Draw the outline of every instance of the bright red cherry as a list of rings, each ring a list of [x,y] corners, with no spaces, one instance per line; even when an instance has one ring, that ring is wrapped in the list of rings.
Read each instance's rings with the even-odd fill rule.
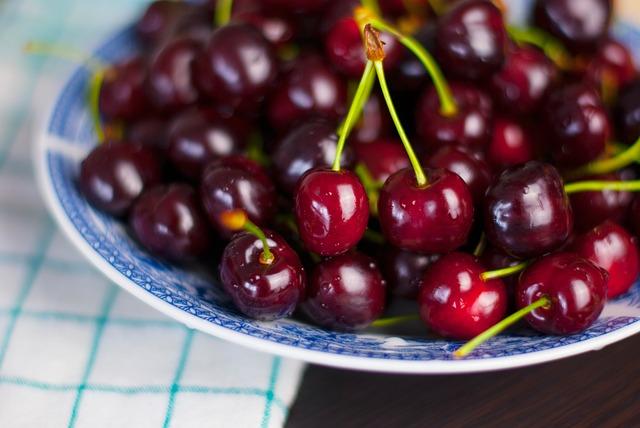
[[[343,253],[354,247],[361,239],[367,226],[369,215],[368,199],[365,189],[355,174],[347,170],[335,171],[323,168],[309,171],[301,178],[295,193],[295,206],[294,210],[301,239],[308,250],[323,256],[332,256]]]
[[[543,119],[544,125],[548,139],[547,143],[553,157],[560,164],[570,166],[577,166],[589,162],[602,154],[609,139],[611,129],[608,116],[597,91],[587,84],[577,83],[555,90],[548,98],[544,106]]]
[[[423,275],[420,293],[418,299],[421,318],[430,329],[441,336],[457,339],[468,339],[472,338],[498,322],[503,318],[506,312],[508,301],[506,288],[501,279],[482,279],[481,274],[486,270],[471,255],[464,253],[452,253],[443,256],[428,267]]]
[[[112,65],[105,73],[103,82],[100,89],[99,101],[99,109],[101,114],[108,119],[117,120],[134,120],[148,111],[148,101],[145,89],[145,81],[147,74],[147,65],[145,61],[142,57],[136,56],[123,62]]]
[[[636,76],[636,70],[632,54],[626,46],[616,40],[609,37],[603,43],[599,45],[595,56],[590,60],[585,73],[587,78],[593,85],[602,89],[612,89],[615,91],[619,90],[622,86],[632,81]]]
[[[485,231],[488,241],[516,258],[531,258],[554,250],[561,246],[570,235],[573,225],[573,217],[567,194],[565,193],[561,176],[553,166],[537,161],[530,162],[505,170],[486,192],[484,213]]]
[[[575,253],[607,271],[608,277],[607,297],[612,298],[627,292],[637,279],[640,273],[640,255],[638,251],[636,240],[623,228],[614,222],[607,221],[587,232],[576,237],[571,247]]]
[[[393,140],[379,140],[369,143],[356,144],[355,149],[357,161],[363,164],[373,179],[380,183],[384,183],[390,175],[402,169],[410,166],[408,158],[404,149],[401,144]]]
[[[168,186],[158,186],[144,192],[137,200],[134,205],[129,218],[129,223],[134,234],[139,242],[151,252],[172,261],[181,262],[193,260],[203,255],[211,248],[211,232],[205,215],[201,207],[198,195],[193,188],[184,184],[173,184]]]
[[[333,329],[351,331],[365,328],[381,315],[385,306],[386,285],[374,261],[368,257],[357,253],[348,253],[322,261],[315,268],[310,278],[305,300],[302,306],[304,313],[316,324]]]
[[[535,158],[535,151],[533,142],[529,133],[529,129],[517,121],[504,116],[499,116],[494,119],[493,127],[492,138],[487,148],[486,153],[487,161],[495,168],[500,171],[506,168],[527,162]]]
[[[529,313],[525,318],[529,325],[542,333],[564,335],[577,333],[586,329],[597,319],[603,308],[606,300],[607,286],[607,276],[606,272],[589,261],[573,253],[560,252],[546,256],[535,262],[522,273],[516,292],[516,301],[519,308],[527,306],[542,298],[546,297],[551,302],[547,305],[536,309]]]
[[[411,299],[416,299],[419,292],[424,272],[426,268],[440,258],[438,254],[428,255],[403,250],[390,246],[386,246],[378,258],[381,270],[391,293],[395,296]]]
[[[478,80],[488,77],[502,67],[505,57],[505,50],[507,43],[507,35],[501,11],[490,0],[470,0],[455,4],[438,20],[436,36],[436,53],[441,65],[447,72],[460,78]]]
[[[631,82],[620,89],[619,94],[613,109],[613,116],[616,126],[616,133],[623,143],[630,144],[634,143],[640,136],[640,79],[636,79]]]
[[[98,209],[115,216],[122,216],[127,214],[133,203],[145,189],[160,183],[162,176],[160,164],[153,149],[122,142],[115,143],[104,143],[95,147],[81,163],[78,184],[81,191],[87,200]]]
[[[395,173],[388,178],[380,192],[378,204],[379,219],[384,237],[393,245],[406,250],[433,254],[451,252],[465,243],[473,222],[473,202],[471,194],[465,182],[456,174],[443,169],[425,170],[428,184],[422,187],[417,184],[414,171],[407,167]]]

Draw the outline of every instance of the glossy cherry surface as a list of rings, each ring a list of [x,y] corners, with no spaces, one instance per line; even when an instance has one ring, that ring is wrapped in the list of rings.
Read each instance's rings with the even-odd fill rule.
[[[574,52],[584,53],[593,52],[606,35],[610,22],[612,7],[611,0],[539,0],[535,2],[534,17],[536,25],[544,29],[557,38],[568,48]]]
[[[640,79],[636,79],[623,87],[620,91],[613,110],[613,117],[615,121],[617,135],[623,143],[630,144],[634,143],[640,136]]]
[[[396,296],[409,299],[416,299],[420,289],[423,275],[428,266],[440,258],[437,254],[429,255],[403,250],[391,246],[387,246],[378,258],[381,271],[387,283],[390,293]]]
[[[493,112],[491,98],[476,87],[461,83],[452,83],[450,87],[458,108],[458,113],[450,117],[444,116],[440,113],[440,102],[435,88],[431,85],[427,88],[418,103],[417,109],[416,130],[426,146],[432,150],[444,145],[452,144],[481,147],[485,146],[490,139],[491,123]]]
[[[233,14],[233,19],[250,24],[259,30],[267,41],[277,48],[282,48],[292,41],[296,33],[293,21],[285,16],[280,16],[258,11],[248,11]]]
[[[356,253],[349,253],[321,261],[314,269],[308,283],[306,298],[302,306],[304,313],[315,323],[321,326],[348,331],[363,329],[380,316],[384,310],[386,295],[386,286],[377,266],[373,260],[366,256]]]
[[[430,329],[439,335],[456,339],[469,339],[474,337],[498,322],[503,318],[506,312],[508,301],[506,288],[501,279],[482,280],[481,275],[486,269],[470,255],[465,253],[452,253],[443,256],[428,267],[423,276],[418,300],[421,318]]]
[[[174,27],[178,19],[193,6],[187,2],[178,2],[171,0],[157,0],[151,2],[137,22],[135,28],[137,35],[143,42],[153,45],[158,43],[168,35],[171,34]]]
[[[607,286],[607,276],[606,272],[589,261],[573,253],[562,252],[546,256],[534,263],[522,273],[516,292],[516,303],[519,308],[525,307],[543,297],[547,297],[551,301],[549,306],[536,309],[527,315],[525,319],[533,328],[544,333],[564,335],[577,333],[586,329],[597,319],[603,308],[606,300]]]
[[[148,101],[145,86],[145,81],[147,74],[147,67],[145,61],[142,57],[136,56],[123,62],[110,66],[106,72],[100,89],[99,100],[99,109],[101,114],[105,117],[109,119],[131,120],[139,117],[148,110]]]
[[[210,227],[201,206],[197,192],[190,186],[183,184],[173,184],[166,186],[158,186],[145,191],[136,201],[129,217],[129,223],[134,234],[138,241],[149,251],[171,261],[181,262],[195,259],[205,254],[210,248],[212,240]]]
[[[206,95],[218,103],[237,109],[254,113],[257,104],[264,98],[277,76],[277,61],[271,45],[258,30],[249,25],[236,23],[232,23],[215,29],[204,50],[194,62],[194,78],[199,89]]]
[[[363,164],[373,179],[380,183],[384,183],[390,175],[402,169],[410,166],[408,158],[402,145],[395,141],[390,140],[379,140],[369,143],[357,144],[355,147],[356,156],[358,162]]]
[[[354,247],[361,239],[367,226],[369,215],[369,207],[366,191],[356,175],[348,170],[335,171],[323,168],[312,170],[303,175],[296,189],[294,211],[300,236],[307,249],[323,256],[332,256],[343,253]]]
[[[625,229],[616,223],[607,221],[587,232],[576,237],[571,247],[574,252],[608,272],[607,297],[612,298],[628,291],[640,274],[640,264],[637,242]]]
[[[252,222],[260,226],[267,225],[276,212],[276,196],[273,185],[267,184],[260,178],[242,168],[213,165],[204,171],[200,187],[200,195],[209,220],[221,236],[228,238],[233,234],[220,222],[220,216],[223,212],[235,209],[241,209],[245,211]]]
[[[576,83],[557,89],[549,96],[543,108],[543,122],[548,138],[548,147],[555,161],[563,165],[576,166],[590,161],[601,155],[610,136],[611,130],[608,116],[597,91],[592,86],[581,83]]]
[[[506,168],[527,162],[534,159],[535,153],[534,142],[528,129],[518,121],[505,116],[499,116],[494,119],[492,136],[491,140],[486,150],[486,157],[488,162],[495,168],[500,171]]]
[[[273,263],[267,264],[262,263],[260,259],[263,249],[262,242],[253,235],[246,233],[240,233],[231,240],[224,250],[220,264],[220,278],[224,288],[231,297],[236,307],[244,314],[252,318],[268,321],[291,315],[304,295],[306,278],[303,267],[295,251],[278,235],[273,232],[265,231],[269,247],[274,257]]]
[[[573,225],[573,217],[567,194],[565,193],[562,179],[557,170],[551,165],[537,161],[530,162],[505,170],[489,188],[486,194],[484,209],[485,232],[489,241],[509,254],[518,258],[531,258],[554,250],[561,246],[571,233]]]
[[[458,175],[443,169],[425,170],[429,185],[422,187],[417,184],[413,170],[407,168],[399,171],[389,177],[380,191],[378,206],[380,224],[385,237],[392,245],[407,250],[433,254],[450,252],[464,244],[471,229],[474,210],[472,196],[466,184]]]
[[[270,99],[267,113],[270,123],[276,130],[285,131],[309,118],[318,117],[323,117],[333,120],[337,120],[343,116],[346,111],[347,91],[346,84],[339,75],[328,66],[322,57],[312,54],[305,54],[296,59],[292,67],[278,83]]]
[[[436,36],[436,53],[442,67],[449,73],[461,78],[478,80],[489,76],[500,69],[504,61],[507,36],[501,11],[489,0],[470,0],[455,4],[438,20]]]
[[[608,90],[612,89],[616,91],[624,85],[632,81],[636,76],[636,70],[632,54],[626,46],[609,36],[605,41],[600,44],[595,55],[590,61],[585,72],[587,79],[595,86],[601,89]]]
[[[115,216],[121,216],[127,213],[138,196],[147,188],[159,183],[162,178],[161,167],[155,153],[152,149],[128,143],[119,142],[101,144],[95,147],[81,163],[78,181],[79,188],[87,200],[98,209]]]
[[[301,176],[308,171],[317,167],[330,167],[335,157],[337,141],[336,126],[333,122],[322,120],[315,120],[303,124],[291,130],[278,145],[273,154],[272,159],[274,167],[274,173],[281,189],[288,193],[293,193],[296,185]],[[353,165],[354,159],[353,152],[347,144],[342,154],[341,166],[348,169]]]

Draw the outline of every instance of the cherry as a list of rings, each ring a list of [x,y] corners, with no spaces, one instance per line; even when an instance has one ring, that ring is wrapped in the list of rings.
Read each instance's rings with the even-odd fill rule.
[[[500,249],[489,244],[482,252],[482,254],[478,257],[481,263],[486,269],[495,270],[518,265],[520,261],[512,257]],[[508,287],[508,291],[511,298],[511,292],[518,282],[518,276],[514,275],[502,278],[504,282]]]
[[[615,93],[619,88],[633,80],[636,75],[636,70],[632,55],[626,46],[612,38],[610,36],[600,44],[594,57],[590,60],[585,73],[586,77],[594,86],[599,88],[604,92],[611,89]],[[603,97],[607,100],[607,93],[602,93]]]
[[[168,35],[172,33],[174,27],[179,18],[194,6],[187,2],[179,2],[172,0],[156,0],[151,2],[143,14],[136,23],[136,33],[143,42],[153,45],[158,43]]]
[[[375,262],[368,257],[357,253],[348,253],[322,261],[314,268],[307,288],[306,299],[302,306],[304,313],[316,324],[334,329],[350,331],[364,329],[381,315],[385,306],[386,285]]]
[[[428,87],[420,99],[417,109],[416,131],[428,148],[434,149],[444,145],[456,144],[468,146],[483,147],[489,142],[490,138],[492,114],[492,102],[486,94],[476,87],[461,83],[452,83],[450,88],[457,105],[457,113],[451,116],[443,115],[440,110],[440,101],[435,86]]]
[[[168,147],[167,125],[165,120],[159,117],[151,117],[147,118],[143,118],[129,124],[125,133],[127,141],[154,149],[161,154],[165,154]]]
[[[576,237],[571,247],[575,253],[607,271],[608,277],[607,298],[613,298],[628,291],[640,274],[640,255],[638,251],[636,240],[623,227],[611,221],[606,221],[585,233]]]
[[[589,85],[580,83],[565,86],[554,91],[548,98],[544,106],[543,121],[548,139],[549,148],[554,159],[561,164],[571,166],[577,166],[588,162],[601,155],[610,136],[610,126],[607,113],[597,92]]]
[[[253,26],[259,30],[267,41],[268,41],[276,48],[281,48],[293,41],[295,34],[295,29],[292,21],[285,16],[256,11],[245,11],[247,12],[233,13],[234,20],[244,22]]]
[[[276,233],[269,231],[262,231],[238,212],[231,211],[231,219],[221,219],[222,223],[237,230],[243,228],[251,233],[237,233],[224,250],[220,264],[220,278],[224,288],[231,297],[236,307],[244,314],[255,319],[269,321],[291,315],[304,295],[306,281],[303,267],[295,251]]]
[[[193,104],[198,100],[199,94],[192,79],[192,63],[202,49],[200,43],[191,38],[182,37],[171,40],[158,50],[150,64],[148,72],[147,89],[148,97],[156,109],[163,111],[174,111]]]
[[[505,116],[499,116],[494,119],[492,137],[486,151],[487,161],[495,168],[500,171],[506,168],[527,162],[533,160],[535,156],[534,144],[530,136],[530,130],[519,122]]]
[[[391,125],[389,119],[386,109],[384,100],[377,92],[373,92],[365,104],[363,108],[362,114],[360,119],[352,131],[351,137],[355,142],[362,143],[370,143],[383,138],[387,136]]]
[[[283,13],[293,14],[294,13],[303,13],[308,14],[323,11],[329,2],[329,0],[263,0],[264,8],[267,10],[275,9]]]
[[[147,250],[171,261],[182,262],[192,260],[205,254],[211,246],[211,234],[206,217],[201,207],[197,193],[190,186],[183,184],[172,184],[167,186],[158,186],[144,191],[134,204],[129,219],[129,223],[136,238]]]
[[[412,92],[422,90],[429,79],[429,74],[419,59],[410,52],[405,52],[404,56],[393,70],[394,75],[391,81],[393,88],[401,91]],[[427,22],[418,29],[414,36],[417,41],[429,52],[435,52],[435,43],[436,25],[432,22]]]
[[[557,78],[559,73],[553,62],[541,51],[531,45],[524,45],[513,48],[510,52],[501,70],[494,74],[491,78],[491,92],[497,105],[504,111],[513,114],[525,115],[537,111],[542,101],[547,94]]]
[[[277,130],[286,131],[296,124],[313,117],[323,117],[333,120],[337,120],[345,113],[347,94],[345,82],[332,70],[320,56],[312,54],[302,56],[295,61],[291,69],[277,86],[274,91],[269,102],[267,114],[271,125]]]
[[[623,143],[630,144],[634,143],[640,135],[640,79],[636,79],[619,89],[619,94],[613,109],[613,117],[615,121],[616,129],[616,133]]]
[[[542,298],[548,299],[548,304],[532,311],[525,318],[528,324],[535,329],[544,333],[564,335],[577,333],[586,329],[597,319],[605,304],[607,291],[607,273],[589,261],[573,253],[562,252],[546,256],[537,261],[522,273],[516,292],[516,303],[519,308],[523,308]]]
[[[380,192],[378,205],[379,219],[384,236],[391,244],[403,249],[431,254],[450,252],[464,244],[471,229],[473,218],[473,202],[471,194],[465,182],[456,174],[443,169],[426,170],[428,185],[419,185],[412,170],[407,168],[395,173],[388,178]]]
[[[169,126],[168,137],[169,141],[168,156],[171,163],[181,174],[195,181],[200,179],[203,169],[209,162],[218,158],[241,152],[245,146],[248,135],[247,125],[238,117],[223,118],[213,110],[207,109],[189,109],[174,117]]]
[[[145,81],[147,74],[147,66],[144,59],[139,56],[135,56],[127,60],[110,66],[104,75],[104,79],[101,85],[99,97],[99,111],[106,118],[111,119],[132,120],[138,118],[148,110],[148,101],[145,89]]]
[[[379,258],[379,262],[382,273],[387,282],[390,291],[393,295],[409,299],[416,299],[419,292],[423,275],[428,266],[440,258],[438,254],[428,255],[422,254],[399,249],[394,247],[387,246]]]
[[[257,176],[250,172],[246,168],[220,165],[213,164],[205,169],[200,186],[200,195],[207,214],[212,225],[224,238],[230,238],[231,234],[226,226],[221,222],[220,217],[224,212],[231,210],[244,210],[251,221],[261,226],[269,223],[275,214],[276,210],[276,196],[273,185],[264,181],[264,177]]]
[[[276,179],[281,189],[292,194],[300,177],[306,172],[314,168],[331,166],[336,154],[337,137],[335,133],[336,127],[334,123],[324,120],[312,120],[291,130],[277,146],[272,157]],[[345,147],[341,160],[341,165],[347,168],[353,165],[354,156],[349,147]]]
[[[557,38],[569,49],[575,53],[589,53],[595,51],[598,44],[606,36],[610,22],[612,5],[610,0],[537,0],[535,4],[534,15],[536,25],[544,29]]]
[[[436,54],[443,68],[449,73],[460,78],[478,80],[488,77],[501,68],[505,58],[505,50],[507,43],[507,36],[501,11],[489,0],[471,0],[454,4],[438,21],[436,35]]]
[[[573,217],[567,194],[564,189],[562,179],[554,166],[537,161],[532,161],[505,170],[486,192],[484,210],[485,232],[489,242],[517,258],[531,258],[554,250],[561,246],[571,233],[573,225]]]
[[[270,43],[253,27],[245,24],[231,23],[215,29],[204,50],[195,60],[193,69],[195,82],[202,93],[219,103],[243,111],[255,111],[256,105],[264,98],[277,76],[277,62]]]
[[[471,255],[464,253],[450,253],[442,257],[427,267],[422,279],[420,293],[418,299],[421,318],[430,329],[441,336],[459,339],[469,339],[477,335],[502,319],[506,311],[508,301],[506,287],[500,278],[485,279],[481,276],[485,270]]]
[[[190,7],[176,19],[173,30],[167,37],[168,40],[176,38],[188,38],[196,41],[203,46],[209,39],[214,28],[211,23],[213,14],[213,10],[206,5],[194,4]]]
[[[467,185],[475,203],[478,204],[482,202],[485,193],[491,182],[492,176],[491,170],[488,164],[484,161],[475,157],[467,150],[463,147],[445,146],[437,150],[425,160],[425,166],[436,169],[441,168],[446,169],[460,176]]]
[[[365,166],[372,179],[379,183],[384,183],[389,176],[398,171],[410,166],[409,160],[402,146],[395,141],[390,139],[384,140],[377,140],[370,143],[358,144],[355,147],[357,160]]]
[[[162,177],[160,164],[153,150],[140,146],[121,142],[115,143],[110,142],[96,146],[81,163],[78,181],[80,190],[88,201],[97,208],[109,214],[116,216],[123,216],[127,213],[138,196],[147,188],[159,183]]]
[[[265,169],[261,165],[245,156],[241,155],[231,155],[222,157],[216,159],[207,164],[207,169],[221,167],[225,167],[243,170],[244,171],[250,174],[264,186],[268,188],[274,189],[274,185],[270,177]]]

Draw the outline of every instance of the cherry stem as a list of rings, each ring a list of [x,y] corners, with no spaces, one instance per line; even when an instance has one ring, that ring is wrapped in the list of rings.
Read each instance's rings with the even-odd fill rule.
[[[544,296],[527,306],[515,312],[502,320],[466,343],[455,351],[453,354],[455,358],[463,358],[470,354],[474,349],[483,343],[497,335],[518,321],[531,312],[542,307],[547,307],[551,305],[551,301],[548,297]]]
[[[633,192],[640,191],[640,180],[620,181],[604,181],[595,180],[591,181],[582,181],[565,184],[564,189],[567,194],[570,194],[580,192],[609,190],[618,191],[628,191]]]
[[[337,144],[335,156],[332,168],[333,171],[340,171],[340,166],[341,156],[348,136],[355,123],[356,119],[361,113],[366,102],[365,96],[367,92],[367,86],[370,86],[369,82],[373,76],[375,78],[372,61],[367,61],[365,68],[353,98],[344,123],[340,126],[339,133],[339,139]]]
[[[52,56],[58,58],[67,60],[74,63],[82,64],[86,67],[93,73],[95,73],[106,68],[105,64],[95,58],[90,57],[84,52],[65,46],[51,43],[30,41],[24,45],[23,51],[30,54]]]
[[[354,13],[358,22],[368,21],[375,27],[392,35],[402,44],[412,52],[421,62],[431,77],[438,95],[440,103],[440,112],[443,116],[450,117],[456,115],[458,111],[457,105],[450,88],[439,66],[433,57],[415,38],[405,35],[393,26],[382,19],[374,15],[368,10],[358,7]]]
[[[379,191],[382,187],[384,183],[375,180],[366,166],[361,163],[355,165],[354,171],[360,180],[367,194],[369,201],[370,209],[370,213],[377,217],[377,203],[379,196]]]
[[[525,269],[530,263],[529,261],[525,261],[512,266],[510,266],[503,268],[484,272],[480,274],[481,280],[486,281],[492,279],[500,278],[512,275],[521,271]]]
[[[258,238],[262,242],[263,250],[260,255],[259,260],[260,264],[268,265],[272,264],[275,258],[269,247],[268,239],[260,227],[250,221],[246,213],[240,209],[236,209],[232,210],[226,211],[220,215],[220,221],[227,229],[234,231],[244,230]]]
[[[229,22],[231,17],[233,4],[233,0],[217,0],[215,11],[215,18],[214,16],[216,26],[220,27],[225,25]]]
[[[571,68],[571,57],[562,44],[556,39],[541,29],[535,28],[521,28],[513,26],[507,26],[508,35],[519,44],[526,43],[533,45],[539,48],[562,70],[567,70]]]
[[[99,143],[105,142],[105,132],[102,124],[102,120],[99,108],[99,103],[100,93],[105,75],[105,70],[97,70],[92,76],[89,89],[89,105],[90,113],[95,132]]]
[[[420,315],[414,314],[409,314],[407,315],[402,315],[393,317],[381,318],[371,323],[371,327],[376,327],[374,328],[391,326],[411,321],[418,320]]]
[[[589,175],[595,175],[609,173],[625,167],[633,162],[637,162],[640,158],[640,137],[633,144],[620,153],[611,158],[592,161],[578,168],[564,174],[566,179],[573,179]]]
[[[486,247],[487,242],[485,233],[483,232],[482,232],[479,240],[472,254],[476,257],[480,257],[483,253]]]
[[[361,6],[371,11],[376,15],[381,15],[381,11],[377,0],[361,0]]]

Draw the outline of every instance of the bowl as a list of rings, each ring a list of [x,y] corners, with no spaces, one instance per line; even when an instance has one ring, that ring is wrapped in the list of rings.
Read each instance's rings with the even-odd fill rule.
[[[344,333],[329,331],[291,319],[263,322],[248,319],[239,313],[207,272],[195,272],[170,265],[149,255],[130,238],[122,224],[92,208],[79,193],[75,181],[80,161],[96,142],[85,96],[89,74],[84,68],[77,68],[63,85],[39,134],[33,151],[38,184],[49,209],[67,237],[95,267],[117,284],[151,306],[189,327],[257,350],[314,363],[344,368],[385,372],[433,374],[475,372],[512,368],[549,361],[602,348],[640,331],[640,286],[636,283],[628,293],[608,303],[603,313],[596,323],[583,333],[567,336],[552,336],[542,335],[525,328],[511,330],[481,346],[470,356],[461,360],[453,359],[452,352],[462,343],[430,336],[419,322],[390,331],[377,329],[356,333]],[[117,32],[95,51],[95,56],[108,62],[128,56],[137,50],[133,29],[129,27]],[[631,48],[636,58],[640,58],[640,29],[620,21],[614,28],[615,35]],[[509,3],[511,16],[523,17],[527,1]],[[407,308],[395,307],[400,313]]]

